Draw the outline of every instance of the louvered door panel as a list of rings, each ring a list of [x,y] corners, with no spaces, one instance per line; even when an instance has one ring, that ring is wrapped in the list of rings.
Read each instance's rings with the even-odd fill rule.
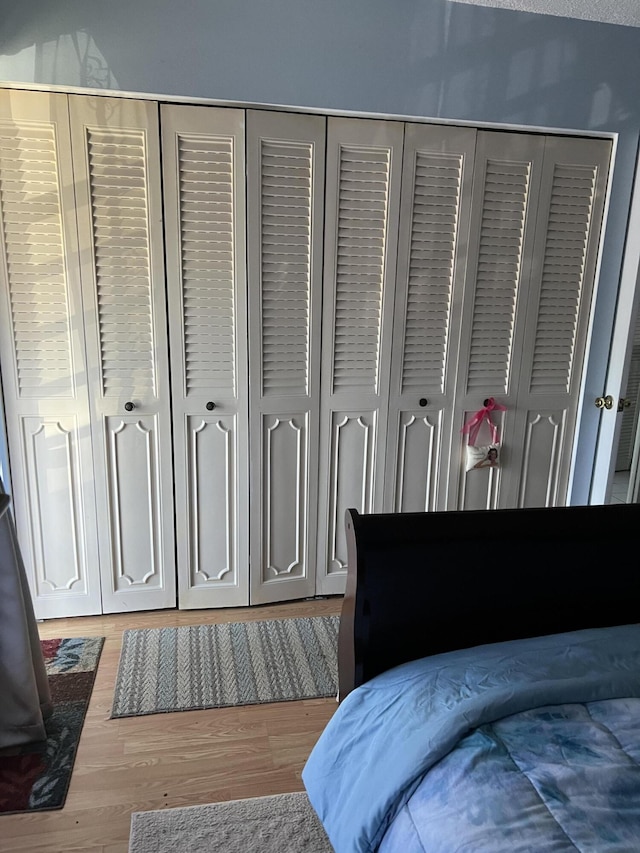
[[[382,510],[398,222],[404,128],[402,123],[348,119],[328,119],[324,273],[319,512],[317,592],[329,594],[343,592],[347,566],[344,514],[349,506],[365,513]]]
[[[70,397],[74,394],[74,378],[70,314],[59,183],[59,144],[54,123],[17,122],[10,126],[4,125],[0,160],[2,171],[2,210],[4,246],[9,287],[11,329],[15,350],[17,390],[19,398]]]
[[[36,614],[39,618],[96,614],[101,608],[93,479],[87,379],[83,338],[83,312],[79,276],[66,95],[0,91],[0,339],[3,388],[12,480],[3,484],[11,494],[19,541],[30,583]]]
[[[237,175],[243,167],[243,114],[238,111],[200,110],[196,111],[165,108],[163,112],[163,129],[166,135],[175,129],[177,149],[170,160],[180,191],[177,201],[180,221],[179,237],[183,301],[184,343],[184,382],[187,395],[202,393],[236,395],[236,347],[237,343],[235,282],[237,262],[235,224],[242,219],[243,207],[238,211]],[[207,119],[211,132],[207,134],[177,129],[171,118],[180,115],[199,118],[197,130]],[[227,134],[223,134],[226,119],[230,119]]]
[[[590,233],[598,169],[595,165],[580,166],[554,163],[551,179],[551,193],[546,233],[544,243],[539,297],[529,385],[530,391],[537,394],[569,392],[575,374],[576,336],[578,319],[584,294],[585,265]]]
[[[512,445],[511,463],[513,472],[511,488],[503,491],[502,502],[519,506],[551,506],[565,504],[568,487],[572,451],[592,299],[611,149],[610,141],[554,137],[546,137],[540,201],[538,208],[533,264],[528,290],[527,320],[522,347],[523,356],[518,388],[517,412],[513,422],[513,433],[505,432],[505,440]]]
[[[162,130],[167,278],[171,343],[175,484],[179,598],[180,608],[240,606],[249,604],[248,495],[248,405],[245,246],[245,112],[238,110],[169,105],[161,107]]]
[[[389,431],[384,511],[426,511],[446,508],[447,471],[450,448],[462,300],[471,203],[471,191],[476,133],[473,129],[407,124],[405,134],[395,308],[394,336],[389,407]]]
[[[319,386],[325,132],[325,118],[251,111],[247,112],[247,164],[250,332],[252,503],[251,540],[251,603],[307,597],[315,593],[315,555],[318,477]]]
[[[103,398],[120,399],[123,393],[139,397],[156,396],[157,386],[155,373],[151,281],[151,264],[148,221],[147,177],[145,159],[146,135],[143,129],[99,128],[87,126],[85,136],[91,199],[90,215],[92,220],[96,295],[97,301],[101,385]]]
[[[261,138],[259,155],[262,172],[261,189],[261,256],[262,396],[308,395],[310,383],[311,254],[313,249],[310,240],[313,192],[317,185],[318,176],[314,168],[318,152],[312,141],[295,141]],[[251,113],[249,120],[253,132],[256,123],[270,120],[265,114]],[[325,121],[320,120],[316,124],[321,142]],[[278,126],[287,123],[283,116],[278,116]]]
[[[94,443],[104,612],[175,606],[174,527],[165,520],[173,517],[170,423],[163,245],[161,223],[161,188],[157,105],[150,102],[70,96],[70,109],[74,170],[78,189],[77,212],[82,264],[81,273],[86,311],[86,340],[92,379],[90,386]]]
[[[391,150],[387,147],[370,149],[362,145],[346,143],[340,146],[338,184],[339,204],[336,223],[335,300],[335,329],[333,343],[333,392],[352,391],[377,392],[380,375],[381,318],[385,272],[385,246],[388,224],[388,194],[391,166]]]
[[[475,288],[467,382],[467,392],[481,392],[489,386],[497,393],[504,394],[508,392],[514,354],[513,347],[516,308],[522,273],[525,228],[531,181],[532,162],[524,159],[518,162],[490,157],[485,164],[484,189],[475,280]]]

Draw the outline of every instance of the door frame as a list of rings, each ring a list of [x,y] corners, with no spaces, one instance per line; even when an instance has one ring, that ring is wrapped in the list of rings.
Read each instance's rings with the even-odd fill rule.
[[[631,194],[630,207],[624,235],[624,251],[619,284],[614,295],[609,297],[612,317],[608,350],[603,352],[603,342],[594,340],[594,329],[602,328],[603,324],[595,325],[593,317],[588,349],[588,365],[585,375],[580,421],[577,427],[572,464],[572,475],[568,504],[602,504],[608,501],[611,490],[620,431],[617,405],[627,381],[631,355],[630,343],[635,325],[636,314],[640,307],[640,145],[636,151],[636,172]],[[595,408],[595,397],[611,395],[615,403],[610,410]],[[605,223],[610,231],[612,223]],[[590,469],[590,477],[584,476]]]

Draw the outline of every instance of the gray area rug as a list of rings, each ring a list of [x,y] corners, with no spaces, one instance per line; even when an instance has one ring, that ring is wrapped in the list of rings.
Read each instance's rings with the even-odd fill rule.
[[[249,622],[125,631],[116,682],[111,718],[137,716],[157,713],[336,696],[337,690],[337,650],[338,616],[317,616]]]
[[[333,853],[333,849],[305,793],[293,793],[198,806],[132,813],[129,853],[197,853],[281,853]]]

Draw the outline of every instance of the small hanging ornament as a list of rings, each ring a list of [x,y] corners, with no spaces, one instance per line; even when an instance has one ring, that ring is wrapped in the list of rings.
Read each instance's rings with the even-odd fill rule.
[[[466,447],[465,466],[466,471],[484,468],[499,468],[500,446],[498,435],[498,428],[491,418],[491,411],[506,411],[506,407],[496,402],[491,396],[485,400],[482,408],[473,414],[469,421],[462,428],[462,433],[468,435],[468,443]],[[490,429],[491,443],[487,445],[476,445],[479,432],[484,421]]]

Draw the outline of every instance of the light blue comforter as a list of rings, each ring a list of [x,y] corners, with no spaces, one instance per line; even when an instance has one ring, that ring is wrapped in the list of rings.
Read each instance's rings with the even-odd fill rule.
[[[305,787],[337,853],[378,850],[401,851],[593,850],[599,852],[640,850],[639,702],[604,701],[640,697],[640,624],[570,633],[492,645],[440,655],[406,664],[375,678],[346,697],[315,746],[302,773]]]

